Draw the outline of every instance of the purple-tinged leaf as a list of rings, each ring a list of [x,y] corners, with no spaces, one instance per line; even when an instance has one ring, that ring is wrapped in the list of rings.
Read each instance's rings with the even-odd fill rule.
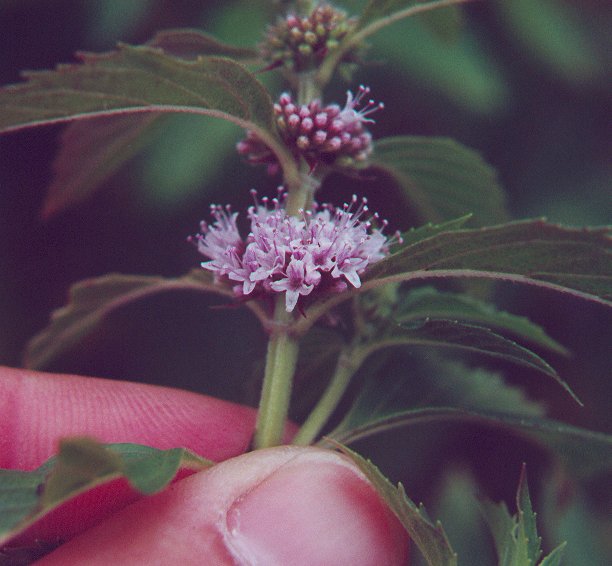
[[[48,217],[83,200],[97,189],[109,177],[131,158],[137,154],[150,139],[154,124],[158,121],[159,113],[94,118],[69,124],[62,135],[60,149],[54,161],[54,177],[43,206],[43,216]],[[166,55],[192,61],[202,56],[223,56],[241,60],[252,59],[256,56],[256,51],[225,44],[207,34],[195,29],[172,29],[159,32],[148,44],[152,48],[161,49]]]
[[[476,277],[519,282],[554,289],[609,305],[612,298],[612,242],[609,229],[574,229],[546,223],[542,220],[530,220],[474,230],[461,230],[440,234],[401,249],[373,266],[365,277],[363,288],[367,289],[386,282],[446,277]]]
[[[98,325],[115,311],[131,303],[159,293],[175,291],[191,290],[207,293],[214,293],[233,298],[231,289],[214,284],[210,272],[198,269],[180,278],[112,274],[79,282],[73,285],[70,290],[69,304],[57,310],[52,314],[50,324],[30,341],[26,350],[24,363],[28,368],[43,369],[54,359],[78,343],[85,337],[95,330]],[[265,315],[256,302],[251,301],[245,304],[264,323]]]
[[[125,163],[140,151],[149,140],[151,133],[159,118],[159,114],[151,113],[142,115],[124,115],[109,117],[94,118],[69,124],[60,137],[61,147],[53,163],[54,177],[45,199],[42,213],[43,217],[49,217],[67,208],[84,200]]]
[[[0,546],[21,533],[55,509],[76,496],[122,477],[127,479],[134,489],[144,494],[152,494],[161,490],[172,481],[180,469],[197,471],[210,467],[213,463],[204,459],[185,449],[179,448],[164,450],[136,444],[117,444],[103,445],[91,439],[76,438],[61,441],[59,455],[52,458],[34,471],[0,470]]]
[[[497,182],[496,173],[476,152],[450,139],[414,136],[382,138],[375,143],[375,150],[370,159],[371,166],[388,174],[400,188],[402,195],[410,209],[418,213],[422,221],[440,222],[449,220],[469,213],[473,214],[473,222],[481,226],[502,222],[508,219],[503,191]]]
[[[256,59],[258,54],[256,49],[238,47],[222,42],[211,35],[196,29],[183,28],[185,29],[171,29],[160,31],[148,42],[149,46],[162,49],[168,55],[185,59],[196,59],[201,56],[221,56],[248,62]]]
[[[391,483],[370,460],[365,459],[355,452],[334,442],[333,445],[353,460],[374,486],[392,511],[398,518],[423,556],[428,566],[457,566],[457,556],[451,547],[446,534],[440,522],[433,522],[428,516],[422,504],[418,506],[408,498],[401,483],[396,486]]]

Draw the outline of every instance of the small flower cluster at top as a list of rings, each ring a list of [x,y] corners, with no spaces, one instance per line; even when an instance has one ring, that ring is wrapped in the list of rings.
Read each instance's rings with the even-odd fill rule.
[[[371,98],[364,103],[364,98],[371,90],[361,85],[355,97],[349,90],[344,108],[336,104],[323,106],[319,100],[315,100],[306,105],[297,105],[289,93],[283,93],[274,107],[277,128],[282,139],[297,159],[302,156],[313,170],[318,163],[331,164],[338,161],[345,165],[365,161],[372,151],[372,137],[363,124],[374,121],[367,116],[385,106],[381,103],[376,104]],[[267,164],[269,172],[273,175],[279,169],[275,155],[253,131],[247,131],[247,137],[237,144],[237,152],[245,157],[250,164]]]
[[[295,72],[300,72],[314,68],[321,64],[327,54],[338,46],[340,42],[356,25],[356,19],[347,17],[346,13],[332,7],[328,4],[319,4],[308,17],[301,17],[291,14],[279,20],[276,25],[268,27],[265,39],[260,46],[260,53],[263,59],[268,62],[270,68],[284,66]]]
[[[312,211],[301,211],[300,216],[287,216],[284,206],[284,192],[270,202],[266,197],[258,202],[254,190],[255,204],[248,209],[250,232],[245,240],[241,237],[237,227],[238,214],[231,211],[230,207],[211,206],[214,223],[201,222],[201,232],[192,238],[201,254],[210,259],[201,264],[203,268],[214,272],[217,279],[236,282],[234,289],[237,296],[271,295],[275,293],[285,293],[286,311],[292,312],[301,297],[341,291],[348,287],[347,283],[358,289],[361,285],[360,277],[368,266],[382,259],[388,254],[390,245],[402,239],[396,234],[392,239],[383,234],[387,221],[378,221],[378,214],[369,215],[365,197],[359,203],[356,196],[341,208],[328,204],[315,205]],[[373,226],[380,222],[381,228]]]

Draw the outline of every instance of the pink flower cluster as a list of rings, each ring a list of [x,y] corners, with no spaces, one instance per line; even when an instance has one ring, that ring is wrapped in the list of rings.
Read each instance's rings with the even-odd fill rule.
[[[230,207],[211,206],[214,223],[201,222],[201,233],[193,238],[200,253],[210,259],[201,264],[203,268],[213,271],[218,279],[236,282],[234,289],[238,296],[279,293],[285,293],[286,311],[293,311],[300,297],[327,292],[338,292],[347,288],[347,282],[355,288],[361,287],[360,276],[368,266],[382,259],[387,253],[392,242],[383,232],[388,222],[382,220],[380,229],[372,225],[379,219],[376,214],[363,218],[369,213],[365,198],[359,202],[355,195],[351,203],[339,208],[328,204],[316,205],[313,211],[304,212],[298,217],[288,216],[283,205],[284,195],[270,201],[266,198],[248,209],[250,232],[245,241],[240,235],[237,225],[238,214],[231,211]]]
[[[319,163],[331,164],[341,159],[346,164],[365,161],[372,151],[372,137],[363,124],[374,121],[367,116],[384,107],[382,103],[377,104],[371,99],[364,103],[364,98],[371,90],[361,85],[356,96],[351,91],[347,91],[347,100],[343,108],[336,104],[323,106],[319,100],[315,100],[306,105],[298,106],[287,92],[281,95],[274,107],[277,127],[282,139],[297,159],[302,155],[312,169]],[[237,151],[253,164],[268,163],[270,173],[274,173],[278,168],[275,156],[254,132],[248,130],[246,138],[237,144]]]

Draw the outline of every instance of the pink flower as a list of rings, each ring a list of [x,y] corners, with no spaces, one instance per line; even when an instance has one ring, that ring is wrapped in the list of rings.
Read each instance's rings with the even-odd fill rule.
[[[315,100],[306,105],[298,106],[287,92],[281,95],[274,107],[277,128],[284,141],[298,160],[302,156],[313,169],[319,163],[330,164],[339,161],[347,165],[365,161],[372,151],[372,137],[363,124],[374,122],[367,116],[384,107],[382,103],[377,104],[371,99],[364,103],[364,98],[371,90],[361,85],[357,93],[354,97],[351,91],[347,91],[347,100],[343,108],[336,104],[323,106],[319,100]],[[254,132],[248,131],[246,138],[237,144],[237,151],[253,164],[267,164],[271,173],[275,173],[279,169],[274,155]]]
[[[234,289],[238,296],[257,296],[285,293],[286,310],[291,313],[298,303],[302,304],[307,295],[310,299],[327,292],[339,292],[347,287],[347,283],[356,288],[361,286],[361,276],[369,266],[387,255],[391,244],[400,239],[396,237],[389,239],[383,232],[387,224],[384,220],[379,229],[373,226],[378,220],[378,215],[369,215],[365,198],[360,203],[355,195],[351,203],[339,208],[329,204],[315,205],[313,211],[304,212],[298,217],[287,216],[283,205],[284,194],[280,193],[279,197],[271,200],[264,198],[248,209],[250,232],[244,240],[239,235],[236,224],[237,214],[217,205],[211,208],[214,219],[212,225],[202,221],[200,234],[193,237],[199,252],[209,259],[201,264],[203,268],[212,271],[219,281],[236,282]]]

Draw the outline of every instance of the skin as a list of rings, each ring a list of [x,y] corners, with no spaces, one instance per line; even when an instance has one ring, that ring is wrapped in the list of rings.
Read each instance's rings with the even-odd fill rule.
[[[27,470],[35,468],[55,452],[58,438],[85,434],[106,442],[137,442],[161,448],[183,446],[221,464],[179,480],[159,494],[145,498],[138,496],[122,479],[71,501],[12,542],[16,546],[37,540],[70,540],[36,563],[41,565],[70,564],[138,564],[285,565],[402,565],[407,563],[407,537],[401,525],[355,465],[339,453],[311,447],[284,446],[245,454],[254,429],[255,410],[184,391],[139,384],[0,368],[0,467]]]

